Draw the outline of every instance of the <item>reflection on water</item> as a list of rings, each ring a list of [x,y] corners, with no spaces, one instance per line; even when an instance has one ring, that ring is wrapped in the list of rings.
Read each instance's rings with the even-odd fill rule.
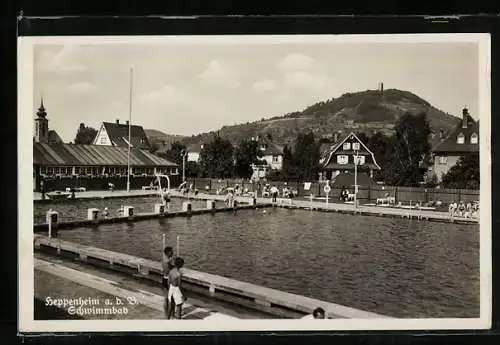
[[[241,210],[236,213],[225,213],[136,222],[133,228],[126,224],[101,225],[97,231],[83,228],[59,232],[59,236],[64,239],[156,260],[161,258],[162,234],[166,233],[167,242],[175,248],[176,235],[180,235],[180,251],[188,267],[203,271],[374,312],[397,317],[479,317],[479,225],[462,225],[403,219],[347,215],[275,208],[264,210]]]

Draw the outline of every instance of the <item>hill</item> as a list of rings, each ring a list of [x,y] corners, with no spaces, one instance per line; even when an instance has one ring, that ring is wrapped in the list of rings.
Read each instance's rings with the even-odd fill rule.
[[[370,135],[378,131],[388,135],[392,135],[394,123],[407,111],[413,113],[426,112],[432,129],[437,133],[442,129],[446,133],[459,121],[457,117],[446,113],[434,107],[430,103],[410,92],[394,89],[387,89],[382,92],[378,90],[370,90],[354,93],[347,93],[337,98],[317,103],[303,110],[254,122],[250,122],[223,127],[218,131],[221,136],[228,139],[234,144],[238,143],[241,139],[256,136],[266,137],[279,145],[293,142],[300,131],[313,131],[317,138],[328,138],[333,139],[336,132],[341,136],[350,132],[363,132]],[[185,145],[198,144],[209,141],[214,132],[209,132],[189,137],[185,137],[181,140]]]
[[[162,144],[160,143],[164,142],[166,147],[170,147],[171,143],[175,141],[181,141],[187,137],[180,135],[167,134],[155,129],[146,129],[144,130],[146,134],[146,135],[151,143],[157,143]]]

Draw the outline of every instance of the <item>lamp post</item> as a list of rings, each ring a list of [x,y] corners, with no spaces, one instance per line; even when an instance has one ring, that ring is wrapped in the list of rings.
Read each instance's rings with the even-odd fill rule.
[[[355,170],[354,183],[354,203],[356,209],[358,207],[357,200],[358,185],[357,184],[357,167],[359,162],[359,158],[358,151],[356,151],[356,155],[354,157],[354,166]]]
[[[187,164],[185,164],[187,153],[187,151],[183,151],[181,152],[183,168],[182,169],[182,182],[185,182],[185,165]]]

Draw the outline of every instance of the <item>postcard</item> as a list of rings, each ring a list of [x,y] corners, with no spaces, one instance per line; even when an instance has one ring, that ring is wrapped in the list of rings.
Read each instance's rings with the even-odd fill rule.
[[[491,143],[490,36],[486,34],[317,35],[18,37],[18,72],[19,232],[19,332],[203,331],[372,330],[488,329],[491,325],[492,296],[491,223]]]

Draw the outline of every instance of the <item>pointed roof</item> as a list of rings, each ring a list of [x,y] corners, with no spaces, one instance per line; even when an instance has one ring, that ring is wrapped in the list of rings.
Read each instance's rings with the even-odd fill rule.
[[[320,165],[324,168],[328,166],[334,153],[338,150],[349,137],[353,136],[360,144],[372,158],[373,166],[376,169],[381,170],[380,166],[377,163],[374,155],[372,151],[368,149],[368,147],[358,138],[353,131],[346,136],[342,139],[331,145],[329,150],[325,151],[320,158]]]
[[[127,124],[117,123],[103,122],[103,126],[104,126],[109,138],[114,145],[120,147],[128,147],[129,125]],[[142,126],[134,125],[130,125],[130,136],[131,146],[137,148],[142,149],[149,150],[151,146],[144,130]]]
[[[37,116],[41,118],[45,118],[47,115],[46,111],[44,107],[43,100],[43,96],[41,99],[41,103],[39,108],[37,112]]]
[[[463,112],[463,117],[459,120],[454,128],[446,138],[435,146],[432,150],[433,153],[466,153],[479,152],[479,122],[474,120],[465,108]],[[478,137],[478,144],[472,144],[470,140],[472,134],[476,134]],[[459,134],[464,134],[464,143],[462,144],[457,143],[457,138]]]

